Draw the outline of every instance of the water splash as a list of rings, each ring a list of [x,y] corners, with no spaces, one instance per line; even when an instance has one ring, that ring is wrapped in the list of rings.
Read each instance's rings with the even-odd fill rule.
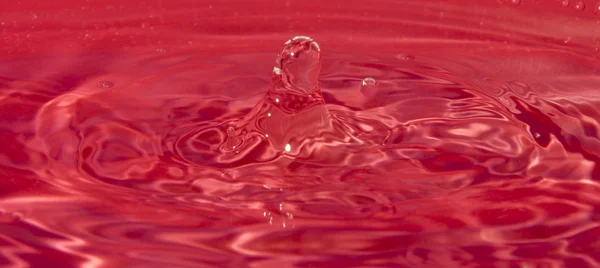
[[[318,82],[321,66],[321,50],[318,44],[310,37],[298,36],[287,41],[282,51],[277,57],[269,89],[266,95],[242,121],[242,125],[247,129],[247,133],[258,132],[264,141],[268,142],[273,152],[285,152],[289,153],[298,151],[297,146],[322,136],[323,132],[332,131],[332,124],[329,112],[325,104]],[[292,152],[291,147],[296,149]]]
[[[229,151],[234,151],[239,148],[243,141],[242,138],[237,135],[236,132],[235,128],[231,126],[229,126],[226,131],[227,137],[224,150]]]
[[[285,42],[285,47],[279,55],[276,61],[275,75],[281,75],[281,83],[272,88],[272,91],[293,93],[300,94],[313,94],[318,88],[318,78],[321,68],[321,58],[319,45],[309,37],[303,36],[297,36]]]

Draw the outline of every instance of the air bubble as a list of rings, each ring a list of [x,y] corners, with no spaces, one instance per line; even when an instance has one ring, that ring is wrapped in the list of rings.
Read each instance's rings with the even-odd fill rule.
[[[98,83],[97,87],[100,88],[112,88],[114,85],[115,84],[109,81],[102,81]]]
[[[376,80],[370,77],[366,77],[368,78],[363,79],[361,85],[360,90],[362,94],[366,96],[371,95],[375,92],[377,84]]]
[[[579,1],[575,4],[574,8],[575,10],[580,11],[584,10],[585,6],[585,4],[581,1]]]

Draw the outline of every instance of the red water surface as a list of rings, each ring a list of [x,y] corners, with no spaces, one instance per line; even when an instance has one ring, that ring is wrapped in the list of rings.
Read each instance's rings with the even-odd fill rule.
[[[14,0],[0,4],[0,267],[596,267],[600,265],[600,60],[600,2],[539,0],[371,1],[135,1]]]

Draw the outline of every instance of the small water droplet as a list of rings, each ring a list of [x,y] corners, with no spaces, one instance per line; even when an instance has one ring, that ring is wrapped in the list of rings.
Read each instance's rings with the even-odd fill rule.
[[[597,2],[593,10],[596,15],[600,15],[600,1],[598,2]]]
[[[574,8],[575,10],[580,11],[584,10],[585,6],[584,2],[580,1],[579,1],[575,4]]]
[[[566,7],[569,6],[570,3],[569,0],[562,0],[562,6]]]
[[[267,116],[270,117],[271,117],[271,113],[268,113]]]
[[[363,79],[361,85],[360,90],[363,95],[368,96],[366,95],[371,95],[375,92],[377,84],[376,80],[370,77],[366,77],[368,78]]]
[[[98,83],[97,87],[102,88],[112,88],[114,85],[115,84],[109,81],[102,81]]]
[[[162,48],[158,48],[156,51],[160,53],[162,53],[166,52],[166,49]]]
[[[516,6],[520,4],[522,2],[519,0],[511,0],[511,3]]]
[[[279,99],[277,98],[275,99],[276,103],[279,103]]]
[[[286,152],[290,152],[291,150],[291,145],[290,144],[286,144],[285,146],[285,150]]]
[[[399,54],[397,57],[397,59],[405,61],[414,61],[415,59],[415,57],[411,55],[405,54]]]

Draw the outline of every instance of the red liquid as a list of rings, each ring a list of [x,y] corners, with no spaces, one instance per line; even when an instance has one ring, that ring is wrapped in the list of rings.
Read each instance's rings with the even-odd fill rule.
[[[292,1],[145,1],[27,1],[2,2],[0,21],[0,267],[532,267],[589,267],[600,266],[600,199],[599,80],[600,15],[595,1],[531,1]],[[275,60],[289,38],[306,34],[319,43],[320,52],[308,46]],[[274,65],[283,71],[272,74]]]

